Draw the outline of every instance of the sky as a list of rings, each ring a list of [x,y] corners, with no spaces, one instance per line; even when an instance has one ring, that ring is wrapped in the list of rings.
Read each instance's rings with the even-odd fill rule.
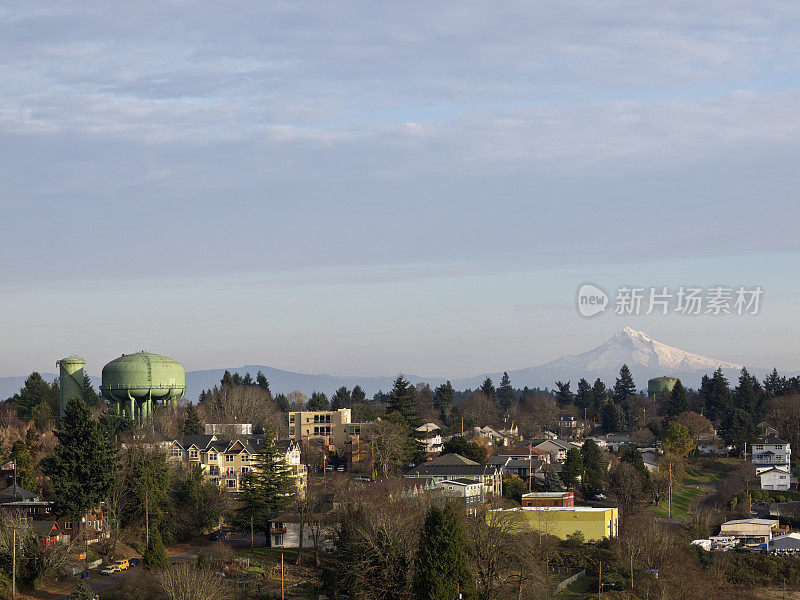
[[[147,349],[171,356],[192,370],[258,363],[294,371],[357,375],[406,373],[453,377],[531,366],[594,347],[628,324],[667,344],[723,360],[793,371],[800,369],[798,193],[800,181],[800,4],[725,1],[643,3],[634,1],[382,2],[0,2],[0,377],[55,370],[55,360],[71,353],[85,356],[90,374],[119,354]],[[587,281],[612,292],[620,286],[762,286],[762,303],[758,315],[578,315],[576,290]]]

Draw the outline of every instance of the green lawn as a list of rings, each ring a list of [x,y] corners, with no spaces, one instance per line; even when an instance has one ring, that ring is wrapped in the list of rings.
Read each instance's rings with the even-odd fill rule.
[[[672,517],[683,519],[687,518],[687,512],[693,500],[700,494],[701,490],[694,484],[684,485],[676,486],[673,491],[672,502]],[[659,517],[668,517],[668,507],[667,500],[665,497],[659,506],[652,507],[653,513]]]
[[[592,593],[596,593],[597,589],[598,581],[596,577],[583,576],[567,587],[560,593],[558,597],[563,599],[578,598],[582,598],[585,594]]]

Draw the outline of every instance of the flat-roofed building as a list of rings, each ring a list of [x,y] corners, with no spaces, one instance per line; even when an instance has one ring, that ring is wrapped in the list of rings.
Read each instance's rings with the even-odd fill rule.
[[[618,536],[618,525],[619,517],[618,508],[612,507],[596,507],[574,506],[572,507],[523,507],[511,509],[498,509],[488,512],[487,521],[490,525],[493,520],[493,514],[508,515],[519,520],[511,526],[521,533],[527,530],[538,532],[564,539],[580,531],[585,541],[599,540]]]
[[[351,409],[344,408],[333,411],[297,411],[289,413],[289,419],[288,438],[298,442],[317,440],[324,440],[329,448],[336,450],[343,450],[347,442],[354,438],[359,438],[372,423],[353,423],[351,419]]]
[[[570,491],[562,492],[532,492],[521,495],[521,505],[524,507],[570,507],[574,506],[574,492]]]
[[[774,535],[780,532],[779,521],[771,519],[750,518],[752,519],[744,519],[727,521],[721,525],[720,536],[730,536],[751,541],[766,542],[772,539]]]

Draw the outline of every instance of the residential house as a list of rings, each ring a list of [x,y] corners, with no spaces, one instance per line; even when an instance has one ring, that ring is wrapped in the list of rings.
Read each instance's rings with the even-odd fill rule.
[[[221,423],[206,423],[204,427],[204,433],[207,435],[215,435],[221,438],[230,439],[239,436],[251,436],[253,433],[252,423],[229,423],[225,424]]]
[[[557,431],[560,436],[568,438],[577,438],[583,436],[586,428],[586,422],[578,417],[560,414],[556,426]]]
[[[773,435],[757,439],[751,446],[752,462],[758,475],[762,472],[776,467],[787,471],[790,469],[791,455],[791,448],[789,443]]]
[[[419,435],[420,441],[424,444],[426,454],[437,454],[441,453],[443,446],[443,442],[440,427],[434,423],[429,422],[415,429]]]
[[[735,445],[729,445],[725,443],[722,437],[715,434],[707,434],[705,435],[698,435],[696,442],[696,446],[698,453],[709,456],[726,456],[735,449]]]
[[[336,522],[329,513],[315,514],[306,516],[301,530],[301,520],[299,514],[293,513],[285,513],[269,521],[269,546],[275,548],[299,548],[302,534],[302,548],[315,548],[327,551],[333,550],[336,532]]]
[[[609,448],[614,452],[618,452],[622,447],[635,445],[629,433],[615,432],[589,438],[593,440],[603,449]]]
[[[459,478],[457,479],[441,481],[436,484],[436,488],[440,490],[445,497],[456,498],[464,502],[468,507],[477,505],[482,503],[484,498],[483,489],[483,484],[479,481],[466,478]]]
[[[776,466],[762,471],[758,474],[762,490],[776,490],[787,491],[791,489],[792,485],[792,478],[788,469],[781,468]]]
[[[304,499],[307,488],[308,473],[306,465],[301,462],[301,452],[299,443],[293,440],[276,440],[276,445],[283,453],[283,460],[290,470],[289,477],[292,479],[300,497]]]
[[[498,496],[502,494],[502,471],[500,467],[488,464],[483,465],[454,453],[443,455],[423,464],[414,467],[404,474],[405,478],[432,478],[437,484],[445,480],[464,479],[469,479],[483,483],[483,497],[494,494]]]
[[[566,455],[569,450],[575,448],[579,448],[581,446],[568,441],[556,438],[556,439],[533,440],[532,445],[533,447],[550,453],[552,460],[551,462],[563,463],[566,459]]]

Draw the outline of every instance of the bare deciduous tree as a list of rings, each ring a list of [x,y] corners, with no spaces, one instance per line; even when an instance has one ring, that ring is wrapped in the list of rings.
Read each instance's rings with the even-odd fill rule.
[[[189,564],[183,563],[169,566],[154,573],[155,584],[160,593],[159,597],[168,600],[227,600],[234,597],[232,591],[226,582],[209,569],[195,569]]]

